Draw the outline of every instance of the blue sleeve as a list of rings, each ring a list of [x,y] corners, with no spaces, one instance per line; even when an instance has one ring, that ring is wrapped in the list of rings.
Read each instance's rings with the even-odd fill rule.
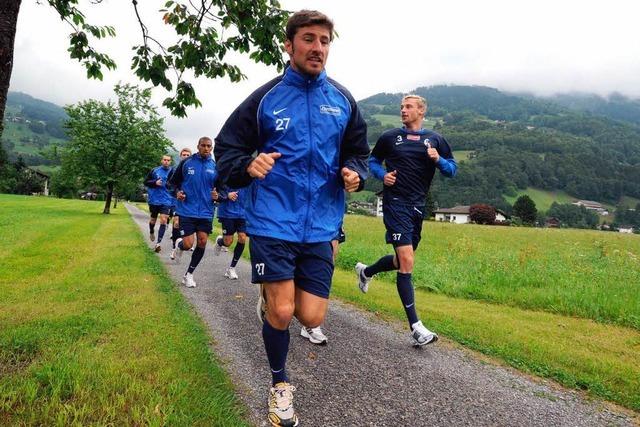
[[[369,158],[369,169],[372,175],[376,178],[380,180],[383,180],[386,173],[386,172],[382,164],[382,161],[376,157],[372,155]]]
[[[436,166],[445,177],[452,177],[456,175],[457,169],[457,164],[455,160],[450,146],[446,139],[440,135],[437,135],[437,144],[436,148],[440,156],[436,165]]]
[[[454,177],[457,171],[457,164],[454,158],[448,159],[443,158],[445,157],[440,156],[436,165],[440,171],[443,176],[450,177]]]

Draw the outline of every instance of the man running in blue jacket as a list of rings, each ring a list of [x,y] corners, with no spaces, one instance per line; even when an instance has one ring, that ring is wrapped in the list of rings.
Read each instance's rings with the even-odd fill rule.
[[[216,165],[211,156],[212,148],[212,140],[208,137],[203,137],[199,139],[197,148],[198,152],[182,161],[171,176],[170,182],[176,189],[177,206],[176,211],[180,218],[180,231],[181,237],[176,242],[177,252],[176,256],[180,257],[183,251],[190,249],[194,242],[193,234],[196,234],[197,243],[192,255],[190,264],[181,282],[188,287],[195,287],[196,283],[192,274],[204,255],[208,237],[212,230],[212,224],[214,213],[214,205],[212,195],[217,176]]]
[[[289,382],[285,367],[290,339],[289,325],[294,315],[306,327],[316,327],[323,322],[327,308],[333,270],[332,247],[330,242],[337,233],[344,214],[344,191],[358,191],[363,187],[366,176],[366,162],[369,150],[366,138],[366,125],[354,99],[346,89],[326,75],[325,67],[333,35],[333,22],[325,15],[316,11],[303,10],[292,15],[287,23],[285,47],[291,61],[283,74],[256,90],[232,113],[216,139],[215,155],[220,176],[232,188],[248,187],[245,214],[249,236],[253,283],[261,283],[259,314],[263,321],[262,335],[272,376],[268,402],[268,420],[274,426],[293,426],[299,424],[293,405],[293,387]]]
[[[247,238],[246,231],[246,225],[244,207],[244,197],[245,189],[239,189],[235,190],[228,187],[224,187],[219,190],[217,217],[222,227],[222,235],[217,236],[214,248],[214,255],[219,256],[223,248],[228,248],[233,242],[234,236],[237,232],[237,242],[233,252],[232,260],[224,275],[228,278],[234,280],[239,279],[235,268],[244,250]]]
[[[176,211],[177,205],[177,199],[175,198],[176,192],[174,188],[172,192],[173,208],[173,212],[172,233],[171,237],[172,245],[172,250],[170,256],[171,260],[175,260],[177,251],[176,244],[177,241],[180,237],[179,220],[179,216]],[[180,162],[188,158],[192,155],[191,149],[187,147],[182,148],[179,154]],[[169,180],[170,180],[177,167],[176,165],[172,170],[169,176]]]
[[[395,254],[382,257],[370,267],[360,262],[355,265],[359,288],[363,292],[367,292],[369,283],[375,274],[385,271],[398,270],[396,277],[397,289],[410,325],[412,343],[416,346],[422,346],[436,341],[438,336],[426,328],[417,316],[412,279],[412,272],[414,264],[414,253],[421,239],[421,235],[426,195],[437,168],[445,177],[453,177],[458,169],[450,147],[446,140],[436,132],[421,128],[427,107],[425,99],[416,95],[408,95],[403,98],[401,105],[401,119],[404,127],[387,131],[380,136],[369,160],[369,168],[372,175],[383,181],[383,217],[386,230],[386,242],[393,245]]]
[[[161,165],[151,170],[145,179],[144,184],[148,189],[148,202],[150,214],[149,227],[150,232],[149,237],[152,242],[155,240],[155,226],[158,216],[160,216],[160,224],[155,248],[155,252],[161,252],[161,242],[165,233],[169,215],[173,204],[173,198],[168,187],[168,178],[172,170],[170,166],[172,160],[169,155],[163,155],[161,161]]]

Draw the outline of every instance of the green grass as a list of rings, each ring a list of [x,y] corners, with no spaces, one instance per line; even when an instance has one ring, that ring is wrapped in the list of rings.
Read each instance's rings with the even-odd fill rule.
[[[425,222],[422,243],[416,255],[414,274],[416,287],[435,291],[453,297],[472,299],[518,307],[586,318],[601,322],[640,329],[640,236],[585,230],[561,229],[545,229],[454,224],[438,222]],[[374,260],[390,250],[384,242],[384,227],[381,218],[348,216],[344,223],[350,245],[343,245],[338,262],[338,267],[351,268],[358,260]]]
[[[550,191],[540,190],[529,186],[526,190],[519,190],[517,196],[504,196],[507,202],[512,205],[517,199],[519,197],[525,194],[529,196],[534,202],[538,211],[547,211],[553,202],[556,202],[560,204],[565,204],[572,203],[577,200],[576,198],[571,196],[563,191]]]
[[[628,208],[630,208],[634,209],[640,201],[640,199],[634,198],[629,196],[625,196],[620,200],[619,204]]]
[[[353,193],[349,193],[348,197],[348,201],[366,201],[373,196],[375,196],[375,193],[371,191],[363,190],[362,191]]]
[[[102,203],[0,195],[0,241],[12,243],[0,246],[0,425],[246,425],[241,408],[234,396],[232,386],[209,349],[210,339],[204,326],[183,298],[155,255],[144,245],[138,230],[122,205],[109,216],[101,215]]]
[[[13,151],[19,154],[39,155],[42,149],[34,144],[28,143],[21,141],[22,137],[32,138],[38,135],[32,131],[29,128],[27,124],[21,123],[5,122],[5,129],[3,133],[3,139],[12,141],[14,145]],[[49,140],[49,144],[45,148],[51,147],[54,144],[61,145],[65,145],[66,141],[59,138],[53,137],[47,134],[39,135],[46,138]]]
[[[455,150],[453,154],[457,162],[465,161],[469,161],[469,155],[475,151],[471,150]]]
[[[640,411],[640,247],[640,237],[592,231],[495,227],[426,222],[421,246],[416,254],[414,273],[417,307],[429,326],[461,344],[503,360],[518,369],[555,380],[567,386],[588,391],[592,394]],[[397,296],[394,274],[387,273],[377,276],[367,295],[361,294],[355,285],[353,266],[358,261],[369,263],[390,252],[390,247],[384,244],[384,230],[381,219],[349,215],[344,222],[348,241],[341,246],[332,294],[377,313],[404,320],[405,315]]]

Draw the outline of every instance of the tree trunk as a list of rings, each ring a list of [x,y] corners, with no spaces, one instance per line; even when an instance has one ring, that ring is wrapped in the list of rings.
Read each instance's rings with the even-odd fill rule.
[[[105,204],[103,212],[103,214],[110,214],[110,207],[113,194],[113,185],[109,183],[107,190]]]
[[[117,207],[118,201],[118,197],[117,193],[114,197],[114,201],[113,208],[116,209]]]
[[[15,40],[16,26],[21,0],[2,0],[0,3],[0,138],[4,129],[4,116],[13,63],[14,46]]]

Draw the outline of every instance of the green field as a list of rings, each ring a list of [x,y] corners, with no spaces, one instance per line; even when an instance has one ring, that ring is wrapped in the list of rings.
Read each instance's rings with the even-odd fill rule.
[[[66,141],[51,136],[47,134],[39,135],[30,130],[27,124],[19,123],[5,122],[5,129],[3,133],[3,139],[11,141],[14,143],[13,151],[19,154],[39,155],[42,149],[34,144],[21,141],[22,138],[33,138],[36,136],[40,136],[48,139],[49,143],[44,147],[49,149],[53,144],[60,145],[64,145]]]
[[[13,246],[0,245],[0,424],[201,425],[243,425],[242,412],[232,395],[232,388],[209,352],[206,330],[182,298],[157,258],[146,249],[137,228],[120,207],[110,216],[101,215],[102,203],[0,195],[0,238],[8,242],[20,214],[21,237]],[[447,338],[529,373],[551,379],[640,412],[640,236],[579,230],[496,227],[426,222],[415,265],[416,307],[427,326],[442,335],[446,347]],[[369,263],[390,252],[385,242],[381,218],[346,216],[347,242],[340,248],[332,295],[385,317],[406,321],[397,293],[392,273],[376,276],[367,295],[357,289],[353,266],[358,261]]]
[[[556,202],[560,204],[567,204],[575,202],[577,199],[562,191],[550,191],[540,190],[529,186],[526,190],[518,190],[518,194],[515,196],[504,196],[507,202],[512,205],[517,199],[519,197],[526,194],[533,200],[536,205],[537,210],[544,212],[548,210],[553,202]]]
[[[469,155],[475,151],[471,150],[454,150],[453,155],[457,162],[466,161],[470,160],[469,159]]]
[[[230,383],[209,349],[210,338],[203,324],[183,298],[155,255],[143,243],[138,229],[122,205],[109,216],[101,215],[102,203],[0,195],[0,240],[5,243],[0,248],[0,425],[247,425]]]
[[[425,222],[425,231],[414,270],[415,286],[454,297],[472,299],[592,319],[597,321],[640,329],[640,236],[587,230],[482,226],[478,225],[460,225],[438,222]],[[358,260],[374,260],[390,250],[384,242],[384,227],[380,218],[348,216],[345,223],[351,245],[345,245],[337,266],[350,269]]]
[[[591,231],[502,227],[425,222],[422,243],[417,253],[414,273],[417,307],[423,319],[437,331],[464,345],[500,359],[519,369],[556,380],[567,386],[584,390],[640,411],[640,236]],[[380,218],[347,216],[345,220],[347,242],[341,246],[333,290],[334,295],[372,311],[404,320],[405,316],[395,289],[395,274],[385,273],[375,278],[367,295],[358,292],[353,269],[356,262],[371,263],[391,251],[384,243],[384,229]]]

